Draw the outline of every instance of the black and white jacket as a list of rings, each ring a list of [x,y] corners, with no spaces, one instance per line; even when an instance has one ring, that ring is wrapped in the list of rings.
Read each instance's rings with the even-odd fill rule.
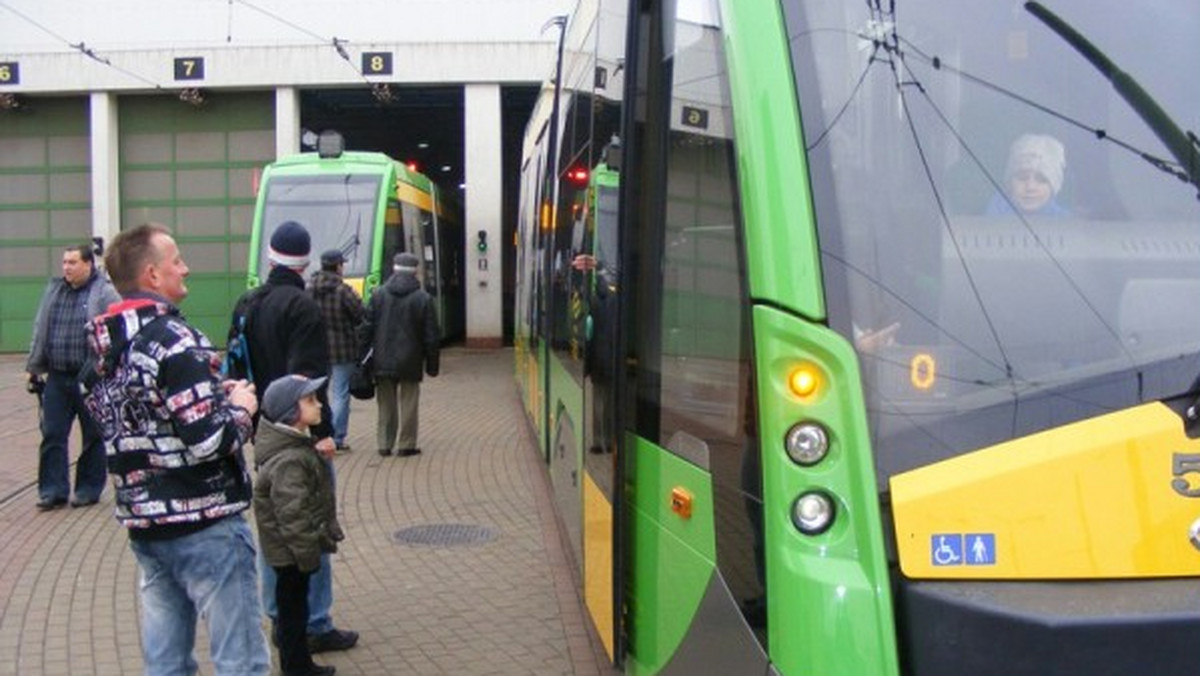
[[[176,307],[161,299],[145,296],[127,299],[88,324],[89,342],[96,362],[81,375],[87,406],[103,433],[117,501],[116,516],[134,539],[169,539],[200,530],[216,521],[247,509],[251,502],[251,480],[244,463],[243,448],[253,435],[251,417],[246,409],[230,404],[220,383],[218,354],[206,336],[186,323]]]

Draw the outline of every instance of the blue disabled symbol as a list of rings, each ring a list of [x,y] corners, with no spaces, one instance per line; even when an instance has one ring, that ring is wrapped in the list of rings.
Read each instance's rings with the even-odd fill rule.
[[[944,566],[963,565],[963,536],[959,534],[934,534],[931,538],[931,553],[933,566]]]
[[[991,533],[965,534],[967,565],[996,565],[995,535]]]

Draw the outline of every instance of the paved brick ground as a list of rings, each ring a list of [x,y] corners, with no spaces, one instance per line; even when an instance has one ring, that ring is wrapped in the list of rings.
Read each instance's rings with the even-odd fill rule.
[[[336,623],[362,632],[358,648],[317,658],[338,667],[338,674],[612,674],[597,641],[586,626],[573,572],[551,504],[546,478],[513,386],[511,350],[446,350],[440,376],[422,387],[420,457],[383,459],[374,452],[375,402],[354,402],[351,420],[353,453],[336,458],[341,518],[349,536],[334,562]],[[96,507],[41,513],[36,510],[37,411],[34,398],[23,391],[23,356],[0,354],[0,598],[0,676],[137,674],[142,670],[137,627],[136,566],[125,535],[112,516],[111,488]],[[495,537],[466,545],[400,543],[396,532],[415,527],[463,525]],[[212,674],[203,631],[197,649],[202,674]]]

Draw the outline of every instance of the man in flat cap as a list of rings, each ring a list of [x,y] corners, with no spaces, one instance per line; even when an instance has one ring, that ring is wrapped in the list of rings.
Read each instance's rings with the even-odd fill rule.
[[[338,452],[348,452],[350,448],[347,441],[350,406],[349,383],[358,355],[357,331],[364,318],[364,306],[358,295],[343,279],[343,269],[345,258],[341,250],[333,249],[321,254],[321,269],[311,277],[309,291],[319,307],[324,322],[329,351],[329,394],[334,442]]]

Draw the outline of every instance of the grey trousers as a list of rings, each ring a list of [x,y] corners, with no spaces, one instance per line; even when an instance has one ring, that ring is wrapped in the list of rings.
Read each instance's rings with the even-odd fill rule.
[[[417,448],[420,382],[408,382],[377,378],[376,385],[376,397],[378,410],[377,431],[377,450],[405,450]],[[400,396],[397,402],[397,390]]]

